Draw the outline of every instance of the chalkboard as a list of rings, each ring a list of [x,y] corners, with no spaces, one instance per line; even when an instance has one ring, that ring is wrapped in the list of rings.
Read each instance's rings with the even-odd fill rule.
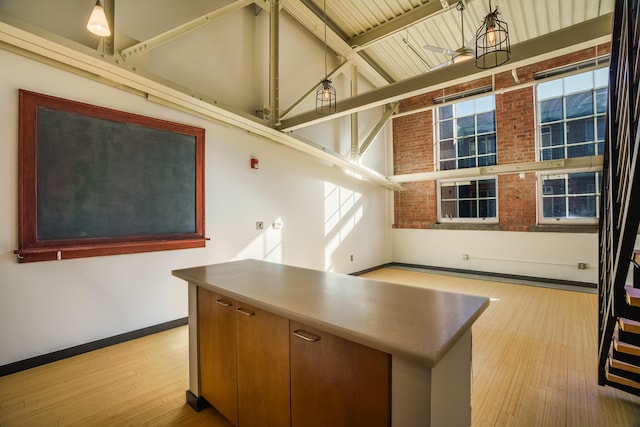
[[[204,129],[127,113],[20,90],[20,171],[19,232],[20,248],[16,251],[20,262],[204,246],[204,206],[203,175]]]

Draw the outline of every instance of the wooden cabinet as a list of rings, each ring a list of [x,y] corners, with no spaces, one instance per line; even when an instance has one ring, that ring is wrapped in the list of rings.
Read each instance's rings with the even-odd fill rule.
[[[389,354],[340,338],[316,329],[291,321],[290,325],[291,385],[291,426],[298,427],[389,426],[391,421],[390,398],[391,358]]]
[[[198,287],[198,313],[199,335],[200,369],[200,383],[201,395],[221,413],[234,424],[238,425],[236,339],[236,307],[234,301]]]
[[[290,426],[289,338],[289,320],[239,302],[236,311],[237,343],[238,402],[239,415],[238,419],[240,427],[259,427]]]

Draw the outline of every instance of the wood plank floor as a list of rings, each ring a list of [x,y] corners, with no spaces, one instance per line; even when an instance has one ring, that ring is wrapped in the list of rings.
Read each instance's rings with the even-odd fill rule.
[[[473,326],[473,381],[472,412],[473,426],[574,426],[578,427],[599,426],[640,427],[640,398],[597,384],[597,297],[593,294],[387,268],[368,273],[366,277],[392,282],[492,297],[491,305]],[[187,326],[171,330],[0,378],[0,426],[111,426],[124,425],[225,427],[230,426],[212,407],[197,413],[185,404],[185,392],[188,386]]]

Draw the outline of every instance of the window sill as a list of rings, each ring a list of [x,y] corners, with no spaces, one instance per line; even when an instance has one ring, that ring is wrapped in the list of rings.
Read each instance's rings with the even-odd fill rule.
[[[495,223],[491,224],[473,223],[463,223],[457,222],[455,223],[440,223],[432,224],[430,228],[432,229],[455,230],[471,230],[494,231],[504,231],[504,226],[500,224]]]
[[[599,228],[597,224],[590,225],[588,224],[576,225],[567,224],[561,225],[539,224],[530,226],[529,231],[534,232],[549,232],[572,233],[597,233]]]

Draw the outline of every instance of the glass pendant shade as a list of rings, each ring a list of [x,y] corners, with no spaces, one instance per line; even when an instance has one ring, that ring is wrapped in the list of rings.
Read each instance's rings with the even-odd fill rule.
[[[475,64],[478,68],[485,69],[492,68],[506,63],[511,57],[510,42],[508,34],[508,27],[506,23],[498,19],[498,10],[496,6],[494,11],[490,10],[489,14],[485,17],[483,24],[476,33],[476,41]]]
[[[320,114],[330,114],[336,112],[337,107],[336,98],[336,92],[335,88],[331,85],[331,80],[325,78],[320,84],[316,91],[316,112]]]
[[[111,35],[111,31],[105,14],[104,9],[100,1],[98,0],[94,6],[87,25],[87,29],[94,34],[99,35],[97,36],[107,37]]]

